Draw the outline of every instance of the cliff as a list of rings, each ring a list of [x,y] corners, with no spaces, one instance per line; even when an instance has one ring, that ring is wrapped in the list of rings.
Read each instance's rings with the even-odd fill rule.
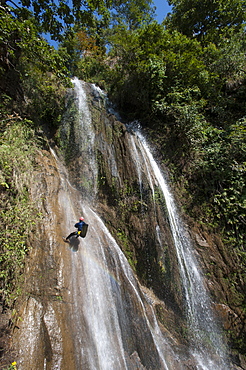
[[[178,259],[165,200],[156,179],[143,165],[149,160],[140,152],[134,126],[128,126],[119,121],[111,110],[106,109],[106,97],[93,85],[83,84],[83,97],[71,90],[67,98],[67,110],[59,134],[59,145],[36,153],[36,168],[32,176],[31,197],[42,216],[30,238],[31,250],[26,262],[24,287],[15,320],[12,349],[16,355],[18,369],[143,369],[197,369],[196,356],[190,348],[191,339],[186,317],[186,305]],[[235,300],[241,288],[231,287],[229,277],[235,269],[236,260],[229,255],[219,237],[208,232],[205,226],[198,225],[179,211],[186,224],[184,230],[194,246],[194,252],[212,300],[212,309],[218,317],[219,325],[224,328],[227,337],[224,341],[229,347],[231,369],[246,369],[243,357],[233,351],[233,338],[241,338],[245,328],[245,319]],[[74,224],[82,214],[89,226],[87,237],[70,247],[61,238],[74,230]],[[78,80],[75,84],[75,91],[79,85]],[[179,209],[178,196],[176,200]]]

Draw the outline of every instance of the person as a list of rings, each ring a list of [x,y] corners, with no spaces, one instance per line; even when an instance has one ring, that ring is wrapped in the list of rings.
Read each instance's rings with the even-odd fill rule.
[[[80,217],[79,220],[80,221],[73,226],[78,229],[78,230],[71,233],[66,237],[65,241],[69,242],[68,241],[68,239],[72,236],[76,236],[77,239],[79,237],[83,227],[85,225],[84,218],[82,217]]]

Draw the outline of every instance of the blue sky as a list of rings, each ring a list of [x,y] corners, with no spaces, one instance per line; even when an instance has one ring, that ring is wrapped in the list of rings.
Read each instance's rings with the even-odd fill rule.
[[[171,11],[171,7],[168,5],[168,1],[166,0],[153,0],[153,2],[156,8],[156,16],[157,14],[156,20],[160,23],[162,22],[165,17],[167,13]]]

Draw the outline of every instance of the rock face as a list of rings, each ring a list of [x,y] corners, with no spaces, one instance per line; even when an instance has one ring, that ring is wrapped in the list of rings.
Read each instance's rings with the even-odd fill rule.
[[[131,127],[127,127],[105,108],[105,97],[94,85],[83,84],[83,95],[75,97],[72,90],[67,97],[67,112],[59,134],[61,149],[40,152],[37,157],[37,170],[33,177],[32,197],[44,216],[31,240],[32,250],[28,260],[25,276],[25,294],[19,308],[19,322],[14,334],[14,345],[19,370],[48,369],[118,369],[198,369],[196,358],[190,351],[180,273],[164,199],[154,178],[140,165],[139,152]],[[207,278],[205,282],[213,298],[215,311],[221,319],[225,330],[235,329],[235,333],[239,336],[244,324],[240,310],[228,306],[229,296],[228,284],[224,276],[230,273],[231,262],[220,241],[188,220],[191,239],[196,247],[196,253]],[[62,241],[62,237],[75,230],[74,225],[82,214],[89,225],[88,233],[85,239],[79,239],[79,243],[70,246]],[[235,365],[227,365],[233,368],[244,368],[243,358],[234,357]],[[80,83],[75,80],[75,90],[80,88]],[[80,106],[80,114],[75,107]]]

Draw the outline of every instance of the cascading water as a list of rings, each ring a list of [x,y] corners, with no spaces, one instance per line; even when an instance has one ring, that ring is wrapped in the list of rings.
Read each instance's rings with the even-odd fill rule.
[[[86,216],[86,220],[90,226],[90,231],[85,240],[80,241],[80,245],[72,255],[72,261],[70,295],[73,299],[72,309],[70,318],[71,322],[70,329],[73,333],[76,368],[103,370],[135,370],[139,369],[182,370],[183,368],[178,356],[173,351],[168,341],[161,332],[156,319],[152,305],[146,301],[126,259],[116,242],[98,215],[89,206],[81,205],[80,212]],[[70,197],[72,189],[69,183],[70,191],[60,192],[59,202],[68,218],[74,218],[74,211]]]
[[[158,184],[164,196],[168,212],[169,220],[179,265],[187,311],[187,318],[190,329],[190,351],[197,363],[197,369],[208,370],[219,370],[227,368],[228,366],[220,333],[215,322],[211,308],[211,302],[204,286],[202,275],[199,271],[198,263],[194,255],[190,241],[179,217],[171,194],[165,179],[155,161],[144,138],[138,130],[135,136],[129,135],[130,147],[138,176],[142,202],[142,173],[146,174],[155,204],[155,192],[154,187]],[[90,336],[94,345],[87,348],[90,354],[90,366],[101,369],[128,368],[124,355],[124,342],[122,330],[125,324],[121,322],[122,312],[124,304],[119,296],[119,285],[106,277],[99,269],[95,270],[86,257],[81,257],[81,268],[76,267],[75,271],[84,270],[83,279],[84,288],[89,298],[83,306],[84,317],[87,322],[88,328],[92,328]],[[104,253],[105,245],[114,245],[114,252],[120,249],[115,247],[116,243],[110,235],[102,222],[97,220],[98,228],[104,232],[94,246],[90,245],[90,252],[95,254],[94,258],[105,264],[104,270],[108,269],[107,259]],[[92,133],[91,120],[86,102],[86,95],[81,82],[75,79],[75,90],[78,95],[79,110],[86,111],[79,114],[87,116],[83,121],[83,128],[90,139],[90,145],[94,146],[94,134]],[[156,342],[156,337],[151,328],[151,335],[162,364],[160,368],[171,369],[172,363],[167,364],[164,354],[167,343],[159,333],[157,337],[162,338],[160,347]],[[107,148],[109,160],[115,164],[110,166],[114,176],[118,176],[117,166],[112,148]],[[139,302],[140,307],[144,307],[135,288],[133,293]],[[158,224],[156,228],[157,238],[161,245]],[[111,307],[111,316],[105,314],[109,310],[108,303]],[[114,268],[119,269],[118,264],[114,261]],[[133,279],[126,275],[129,283]],[[123,311],[123,317],[127,318],[127,313]],[[88,209],[85,214],[94,213]],[[122,264],[122,257],[116,256]],[[100,310],[93,311],[95,307],[100,307]],[[147,318],[145,324],[150,328]],[[122,268],[126,272],[125,262]],[[94,88],[100,96],[101,92]],[[95,224],[95,217],[99,217],[94,215],[93,223]],[[96,156],[91,153],[92,159]],[[87,347],[84,342],[83,349]],[[107,235],[108,240],[104,241]],[[95,291],[96,286],[100,287]],[[106,352],[110,348],[109,354]],[[78,257],[75,262],[78,263]]]
[[[130,148],[132,155],[133,160],[135,164],[138,177],[141,195],[142,197],[142,176],[143,168],[141,167],[144,167],[146,172],[147,172],[147,178],[152,192],[153,200],[154,202],[155,200],[155,196],[154,183],[155,179],[152,178],[150,173],[148,164],[147,163],[147,157],[144,152],[139,146],[139,143],[136,142],[136,138],[134,135],[130,135]],[[139,125],[138,123],[134,122],[134,124],[129,125],[128,128],[132,131],[134,132]]]
[[[85,240],[80,241],[81,246],[74,249],[77,253],[72,253],[71,286],[71,294],[74,299],[74,306],[71,314],[72,328],[74,335],[74,343],[77,368],[101,370],[140,369],[181,370],[183,367],[179,360],[179,356],[174,353],[170,344],[171,338],[165,338],[158,325],[151,303],[147,303],[125,257],[114,239],[100,218],[90,206],[86,206],[84,200],[79,212],[84,215],[89,226],[89,232]],[[91,132],[91,117],[88,112],[87,100],[83,85],[79,80],[74,79],[76,98],[78,102],[81,130],[87,134],[81,138],[91,143],[90,155],[84,159],[86,165],[96,156],[93,152],[95,137]],[[113,148],[98,140],[97,145],[107,153],[108,164],[114,177],[119,177]],[[68,192],[64,192],[59,202],[68,219],[75,219],[75,212],[68,197]],[[94,169],[97,174],[96,162],[93,163]]]
[[[147,313],[146,308],[137,283],[133,275],[126,259],[115,241],[97,214],[88,207],[84,207],[83,211],[92,226],[91,234],[97,235],[94,239],[89,241],[89,250],[85,248],[80,254],[75,256],[73,273],[74,283],[74,293],[76,297],[83,296],[83,302],[80,313],[77,309],[74,319],[76,323],[83,321],[90,335],[80,344],[83,349],[83,355],[88,361],[86,369],[132,369],[136,368],[131,364],[131,353],[127,354],[132,341],[142,343],[142,350],[139,349],[139,356],[146,358],[142,361],[148,368],[169,369],[182,369],[178,362],[171,348],[165,340],[160,331],[153,312]],[[81,327],[77,326],[77,337],[81,339]],[[133,322],[138,320],[142,316],[141,323]],[[82,356],[78,361],[78,365],[82,363]],[[165,356],[173,358],[166,360]],[[123,280],[125,285],[123,290]],[[127,287],[128,292],[124,291]]]
[[[221,334],[212,311],[210,299],[204,285],[203,278],[199,268],[198,262],[195,257],[191,243],[178,214],[173,197],[170,191],[166,181],[151,153],[145,139],[139,131],[136,131],[136,138],[138,142],[138,146],[141,151],[144,163],[149,167],[148,174],[150,170],[158,182],[164,196],[168,213],[169,220],[177,255],[184,292],[184,297],[187,310],[187,318],[190,329],[190,350],[197,362],[198,369],[211,370],[217,370],[228,369],[229,367],[225,352],[225,345],[223,344]],[[146,160],[146,155],[148,158],[148,164]],[[151,188],[153,186],[151,180]]]
[[[85,176],[90,179],[90,183],[87,187],[91,188],[89,192],[96,194],[97,180],[97,169],[96,158],[94,149],[95,135],[92,125],[91,113],[87,103],[87,96],[83,86],[84,82],[74,78],[72,81],[77,98],[77,105],[79,117],[79,123],[81,136],[80,139],[80,150],[82,151],[83,159],[89,158],[89,161],[83,161],[88,164],[86,167],[81,165],[78,172],[82,172],[82,167],[86,169]]]
[[[47,266],[53,271],[53,260],[58,261],[59,270],[55,287],[49,287],[61,292],[61,296],[43,301],[39,289],[37,296],[28,299],[25,309],[25,317],[20,334],[26,344],[19,349],[20,360],[17,369],[24,370],[42,369],[47,370],[79,370],[224,370],[228,368],[210,308],[211,303],[206,293],[201,275],[189,241],[177,214],[174,202],[167,185],[144,139],[138,131],[136,135],[117,125],[106,128],[111,139],[106,142],[98,122],[94,123],[88,106],[87,85],[77,79],[73,79],[76,106],[79,112],[70,122],[64,122],[62,134],[68,151],[74,147],[79,154],[75,174],[77,175],[75,183],[79,183],[79,190],[69,182],[67,172],[59,160],[57,155],[52,151],[55,164],[47,163],[47,168],[56,168],[47,181],[56,182],[58,187],[51,187],[50,196],[45,205],[49,217],[42,231],[47,242],[45,257],[48,261]],[[160,208],[155,200],[157,185],[161,188],[166,200],[172,234],[180,267],[180,273],[183,283],[188,319],[190,326],[191,348],[187,351],[186,344],[175,331],[176,319],[168,321],[168,315],[174,315],[151,291],[140,286],[124,254],[96,211],[97,207],[98,176],[111,176],[113,185],[119,184],[123,187],[125,181],[129,180],[127,170],[134,171],[134,187],[139,182],[140,200],[141,204],[150,199],[152,203],[147,206],[154,211],[148,218],[152,218],[147,227],[148,237],[143,243],[149,240],[149,229],[153,228],[156,232],[150,243],[150,253],[154,241],[161,246],[163,242],[163,231],[166,220],[159,226],[157,220],[161,218]],[[84,216],[89,228],[85,239],[80,239],[72,249],[62,243],[60,232],[67,234],[71,232],[71,228],[80,215]],[[115,130],[124,138],[124,142],[120,141],[121,151],[116,147],[110,130]],[[101,173],[96,160],[102,153],[107,174]],[[93,96],[99,100],[101,91],[94,86],[90,86]],[[161,309],[164,323],[156,319],[157,305]],[[125,160],[135,162],[135,166],[121,167],[121,162]],[[140,239],[144,221],[138,220]],[[144,208],[141,208],[140,219],[145,220]],[[46,182],[44,182],[43,198],[47,192]],[[43,251],[43,241],[36,252]],[[53,227],[57,219],[57,228]],[[35,278],[35,285],[40,280]],[[132,154],[127,156],[128,151]]]

